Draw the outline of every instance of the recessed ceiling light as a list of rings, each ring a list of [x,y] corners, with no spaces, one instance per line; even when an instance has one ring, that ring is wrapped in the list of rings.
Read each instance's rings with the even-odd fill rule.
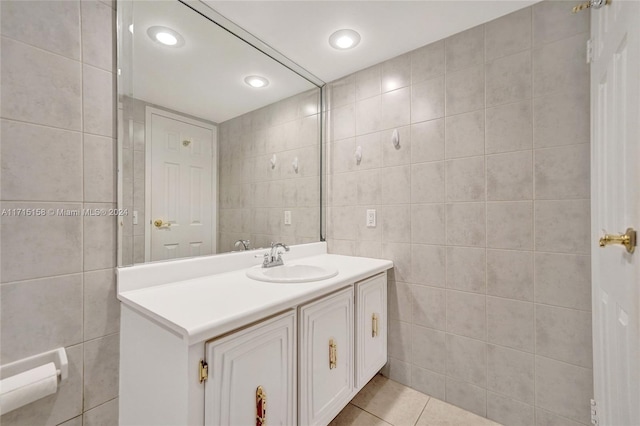
[[[179,33],[172,29],[166,27],[158,26],[151,26],[147,31],[147,33],[151,39],[166,46],[175,47],[180,47],[184,45],[184,39]]]
[[[176,44],[178,42],[177,38],[173,35],[167,32],[157,32],[155,36],[157,41],[158,41],[166,45],[172,46]]]
[[[349,49],[353,48],[358,45],[361,39],[360,34],[353,30],[349,29],[342,29],[335,32],[330,36],[329,41],[330,45],[336,49],[343,50]]]
[[[260,76],[254,75],[250,75],[252,76],[247,76],[244,80],[246,84],[254,88],[261,88],[265,87],[269,85],[269,81],[265,78]]]

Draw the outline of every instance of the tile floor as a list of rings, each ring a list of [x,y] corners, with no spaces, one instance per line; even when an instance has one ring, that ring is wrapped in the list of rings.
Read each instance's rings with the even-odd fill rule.
[[[424,394],[379,375],[377,375],[368,383],[328,426],[499,426],[499,424]]]

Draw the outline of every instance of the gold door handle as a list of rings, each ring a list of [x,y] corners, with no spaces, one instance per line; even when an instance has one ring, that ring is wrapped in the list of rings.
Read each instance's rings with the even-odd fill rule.
[[[329,368],[331,369],[335,369],[337,365],[337,346],[333,338],[332,337],[329,341]]]
[[[636,231],[632,228],[628,228],[625,233],[620,235],[614,234],[606,234],[600,238],[599,243],[599,247],[605,247],[609,245],[619,244],[624,245],[628,253],[633,253],[637,244]]]
[[[373,313],[372,316],[372,337],[374,338],[378,336],[378,315],[375,313]]]
[[[171,225],[171,223],[167,222],[163,222],[163,220],[162,219],[158,219],[153,222],[153,223],[156,228],[161,229],[165,229],[170,227]]]
[[[256,390],[256,426],[261,426],[266,425],[266,393],[262,386],[258,386]]]
[[[588,1],[577,5],[572,9],[572,13],[574,13],[574,14],[582,10],[587,9],[591,7],[591,3],[592,2]]]

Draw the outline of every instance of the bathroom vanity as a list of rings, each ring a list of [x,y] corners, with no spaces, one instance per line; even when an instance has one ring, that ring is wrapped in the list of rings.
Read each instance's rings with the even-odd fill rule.
[[[327,425],[387,361],[387,270],[393,266],[392,261],[326,254],[326,242],[292,246],[283,259],[294,271],[338,269],[338,274],[330,278],[308,282],[267,282],[249,278],[247,272],[261,262],[254,257],[260,250],[142,265],[118,269],[118,296],[121,302],[120,391],[120,425]]]

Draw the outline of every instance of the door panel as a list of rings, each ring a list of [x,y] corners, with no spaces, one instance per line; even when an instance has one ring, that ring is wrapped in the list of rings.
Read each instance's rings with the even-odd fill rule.
[[[212,342],[206,344],[206,352],[209,365],[209,378],[205,383],[205,424],[220,426],[243,426],[256,424],[256,391],[260,385],[266,395],[266,425],[276,425],[287,426],[296,424],[296,323],[295,310]]]
[[[352,398],[354,377],[353,362],[353,309],[354,303],[352,287],[302,307],[299,312],[300,324],[299,343],[300,347],[299,358],[299,398],[300,404],[299,421],[300,425],[327,425]],[[335,342],[336,360],[335,366],[331,365],[330,342]]]
[[[356,304],[357,308],[356,327],[357,342],[356,353],[356,387],[360,389],[387,363],[387,283],[386,272],[367,280],[356,284]]]
[[[216,245],[215,241],[216,205],[215,183],[216,131],[215,127],[207,123],[201,123],[159,110],[148,107],[147,114],[147,187],[145,193],[151,195],[145,203],[150,212],[147,216],[149,221],[147,237],[149,250],[146,260],[161,260],[213,253]],[[153,222],[159,219],[166,225],[157,228]]]
[[[599,247],[598,242],[603,233],[622,234],[629,227],[640,228],[640,203],[638,166],[640,158],[640,34],[640,2],[613,0],[609,6],[592,10],[592,42],[595,52],[591,67],[592,117],[592,270],[594,381],[597,417],[600,425],[639,425],[640,421],[640,275],[639,249],[633,254],[628,253],[622,245]]]

